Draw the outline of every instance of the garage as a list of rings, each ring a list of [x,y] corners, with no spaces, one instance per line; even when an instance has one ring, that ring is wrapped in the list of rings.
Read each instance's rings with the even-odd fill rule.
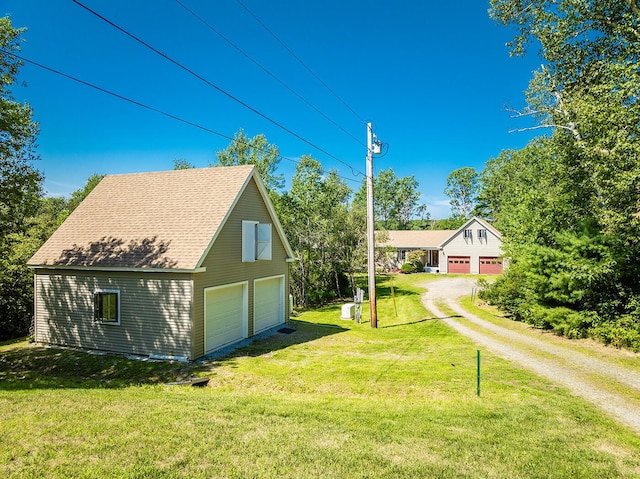
[[[503,263],[501,258],[495,257],[479,257],[479,274],[501,274],[503,267]]]
[[[454,273],[467,274],[471,272],[470,267],[470,256],[448,256],[448,266],[447,273]]]
[[[205,289],[205,350],[206,354],[248,337],[247,292],[247,282]]]
[[[254,281],[254,335],[284,322],[284,275],[260,279]]]

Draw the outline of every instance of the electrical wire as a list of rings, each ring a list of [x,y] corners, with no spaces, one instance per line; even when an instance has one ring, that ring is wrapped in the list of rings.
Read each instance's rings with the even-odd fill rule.
[[[228,44],[257,66],[264,72],[297,97],[307,105],[314,110],[344,133],[353,139],[359,144],[366,147],[365,143],[348,131],[296,91],[279,78],[259,62],[252,57],[228,38],[216,29],[201,16],[194,11],[179,0],[175,0],[177,4],[217,35]]]
[[[219,132],[194,122],[190,121],[167,112],[121,95],[63,72],[24,57],[15,53],[0,48],[0,53],[12,56],[21,61],[35,66],[60,76],[114,97],[137,106],[154,112],[193,127],[228,140],[233,141],[233,137]],[[298,164],[298,160],[278,154],[279,158]],[[358,180],[340,175],[336,175],[346,181],[358,183]],[[267,148],[253,148],[264,153],[270,152]]]
[[[301,59],[271,30],[240,0],[235,0],[249,15],[253,17],[258,24],[264,29],[295,59],[322,85],[356,117],[361,123],[365,123],[364,119],[336,93]]]
[[[308,140],[267,115],[246,103],[217,85],[208,80],[194,71],[160,51],[151,45],[108,19],[77,0],[71,0],[76,4],[134,40],[183,70],[249,110],[308,145],[324,154],[328,157],[340,163],[349,168],[354,176],[364,175],[349,164]]]

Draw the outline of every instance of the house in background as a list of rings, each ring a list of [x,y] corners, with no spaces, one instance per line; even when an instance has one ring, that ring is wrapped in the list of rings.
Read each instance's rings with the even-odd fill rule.
[[[503,266],[501,234],[487,222],[481,218],[473,217],[457,230],[427,230],[405,231],[389,231],[385,234],[378,233],[381,239],[377,245],[378,248],[386,248],[396,252],[389,265],[393,268],[399,268],[406,260],[406,256],[410,251],[423,250],[427,253],[422,258],[426,271],[445,273],[464,273],[497,274],[502,272]]]
[[[31,259],[28,264],[34,271],[35,341],[42,343],[133,354],[181,357],[192,360],[260,333],[276,329],[288,318],[289,263],[293,254],[262,181],[253,166],[236,166],[106,176]]]

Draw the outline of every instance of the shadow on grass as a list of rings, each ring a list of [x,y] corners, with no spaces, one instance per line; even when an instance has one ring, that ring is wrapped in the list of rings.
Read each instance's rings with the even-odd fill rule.
[[[114,389],[145,384],[160,384],[179,381],[195,376],[204,375],[212,369],[238,357],[249,356],[261,356],[293,345],[316,340],[325,336],[336,334],[348,330],[336,325],[310,323],[294,320],[285,325],[294,331],[289,334],[277,333],[263,339],[259,339],[222,357],[201,362],[188,363],[153,361],[128,358],[118,354],[94,353],[72,349],[49,347],[29,343],[24,339],[0,343],[0,391],[40,389],[62,389],[66,388],[81,389],[106,388]]]
[[[277,333],[271,336],[253,341],[248,345],[238,349],[222,357],[205,361],[209,364],[222,364],[239,357],[256,357],[273,353],[279,350],[285,349],[291,346],[309,342],[328,336],[348,331],[347,329],[335,324],[308,322],[300,320],[291,320],[287,322],[286,328],[295,330],[289,334],[281,333]]]
[[[458,318],[463,317],[459,315],[450,315],[452,316],[440,317],[431,317],[422,319],[417,321],[401,323],[382,326],[381,329],[401,327],[413,325],[441,319]]]
[[[83,351],[42,346],[32,344],[22,340],[11,345],[4,344],[0,350],[0,390],[58,389],[67,388],[123,388],[133,385],[162,383],[186,378],[197,372],[197,368],[189,364],[135,360],[113,354],[95,354]]]

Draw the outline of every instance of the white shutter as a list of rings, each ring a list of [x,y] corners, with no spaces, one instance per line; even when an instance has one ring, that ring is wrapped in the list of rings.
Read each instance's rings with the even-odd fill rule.
[[[254,262],[256,259],[256,228],[258,223],[254,221],[248,221],[242,220],[242,262]]]
[[[271,224],[258,224],[257,229],[257,254],[256,256],[258,260],[272,260],[272,231]]]

